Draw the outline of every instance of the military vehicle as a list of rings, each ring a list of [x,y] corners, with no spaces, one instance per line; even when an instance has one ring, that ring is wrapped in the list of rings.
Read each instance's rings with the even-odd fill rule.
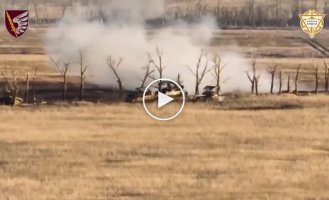
[[[0,105],[13,105],[13,106],[22,104],[23,102],[24,104],[24,100],[22,98],[18,97],[15,98],[15,101],[11,95],[7,95],[5,96],[0,96]]]
[[[210,85],[206,86],[203,89],[202,95],[195,95],[192,99],[192,101],[215,101],[220,102],[224,101],[224,96],[221,96],[216,93],[217,87],[215,86],[208,86]]]
[[[169,81],[162,81],[161,83],[161,87],[160,92],[166,95],[177,99],[183,96],[182,93],[182,92],[179,87],[175,84]],[[126,97],[126,102],[134,103],[135,102],[142,102],[143,100],[143,95],[146,88],[144,86],[143,88],[139,87],[140,88],[136,88],[136,91],[129,93]],[[150,88],[145,94],[145,101],[153,101],[157,98],[158,92],[156,87],[154,92]],[[184,91],[186,96],[187,96],[188,92]],[[181,85],[182,89],[183,88],[185,87]]]

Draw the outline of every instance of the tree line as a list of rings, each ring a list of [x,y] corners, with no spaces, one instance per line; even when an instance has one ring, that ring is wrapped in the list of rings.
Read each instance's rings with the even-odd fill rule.
[[[326,15],[326,19],[329,20],[329,0],[323,0],[323,5],[320,5],[318,0],[309,1],[303,0],[292,0],[288,1],[282,0],[265,0],[261,3],[257,2],[254,0],[247,0],[243,6],[230,6],[224,3],[220,0],[218,0],[216,6],[209,6],[201,0],[198,0],[194,6],[177,7],[173,14],[176,19],[183,19],[189,21],[197,20],[199,18],[206,15],[210,15],[215,17],[219,27],[235,28],[252,27],[289,27],[300,26],[300,20],[299,15],[310,9],[314,9]]]
[[[261,27],[296,27],[300,25],[299,13],[300,14],[310,9],[314,9],[326,15],[326,20],[329,20],[329,0],[322,0],[324,1],[314,0],[310,1],[306,0],[292,0],[288,1],[282,0],[265,0],[261,2],[257,2],[256,0],[247,0],[239,5],[230,5],[221,1],[223,0],[214,0],[215,5],[210,6],[202,0],[198,0],[195,4],[188,3],[183,6],[178,6],[167,11],[161,20],[157,19],[147,21],[152,25],[164,25],[163,21],[182,20],[189,22],[196,22],[204,16],[209,15],[213,16],[216,20],[219,27],[224,28],[241,28],[248,27],[252,28]],[[106,21],[105,12],[102,7],[104,0],[60,0],[56,1],[44,0],[27,0],[23,1],[13,0],[4,0],[0,5],[3,10],[9,8],[29,9],[33,14],[30,18],[30,23],[35,24],[40,24],[44,25],[56,23],[64,16],[66,12],[74,10],[75,6],[79,5],[86,6],[91,5],[100,7],[90,12],[86,12],[85,17],[90,20]],[[44,7],[52,8],[57,14],[56,16],[48,14],[50,13]],[[325,27],[329,26],[327,23]]]
[[[267,71],[261,70],[257,67],[257,54],[253,52],[251,60],[251,66],[250,70],[245,72],[247,77],[250,82],[250,94],[260,95],[259,84],[261,81],[262,73],[268,73],[271,81],[268,93],[273,94],[275,85],[278,85],[278,94],[285,93],[293,93],[298,95],[300,91],[299,85],[300,79],[300,75],[303,65],[298,66],[294,75],[289,74],[285,74],[279,69],[279,65],[275,64],[269,67]],[[7,94],[6,102],[5,104],[15,105],[18,101],[29,103],[36,105],[37,99],[36,95],[37,91],[36,87],[38,72],[36,67],[33,73],[27,73],[23,81],[24,75],[18,71],[16,67],[8,68],[6,64],[1,68],[1,74],[2,80],[5,84],[5,91]],[[200,95],[200,86],[205,84],[205,76],[213,76],[213,81],[206,83],[215,89],[214,95],[221,95],[223,86],[230,77],[224,79],[223,74],[227,66],[218,52],[209,57],[206,52],[202,50],[194,66],[187,66],[190,73],[194,75],[194,90],[191,96],[196,97]],[[87,78],[88,64],[85,60],[85,53],[83,49],[79,49],[78,56],[78,63],[65,62],[62,58],[50,56],[50,61],[56,68],[61,78],[62,89],[62,101],[68,100],[68,92],[69,74],[72,69],[72,65],[78,66],[78,72],[75,76],[79,77],[79,94],[77,98],[82,102],[85,96],[84,92]],[[163,52],[157,47],[155,58],[148,54],[148,61],[146,66],[141,68],[143,75],[140,80],[141,84],[136,86],[136,90],[143,94],[147,81],[165,78],[166,68],[164,65]],[[326,61],[323,61],[323,71],[319,65],[313,64],[314,88],[313,92],[316,94],[320,92],[320,88],[324,88],[324,92],[329,93],[329,67]],[[124,81],[121,76],[120,67],[125,60],[122,58],[116,58],[111,55],[107,56],[107,63],[108,69],[116,79],[118,95],[118,99],[122,99],[125,90],[124,85]],[[180,74],[177,74],[177,81],[182,87],[183,85]],[[158,86],[158,90],[161,90],[162,84],[161,81]],[[284,79],[287,84],[285,91],[283,83]],[[24,91],[23,99],[18,95]],[[319,86],[322,79],[323,81],[323,87]]]

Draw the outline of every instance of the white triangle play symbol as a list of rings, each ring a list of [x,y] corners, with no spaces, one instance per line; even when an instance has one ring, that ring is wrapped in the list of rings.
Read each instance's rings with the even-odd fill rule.
[[[164,94],[160,92],[158,92],[158,109],[159,109],[166,105],[174,100],[173,98]]]

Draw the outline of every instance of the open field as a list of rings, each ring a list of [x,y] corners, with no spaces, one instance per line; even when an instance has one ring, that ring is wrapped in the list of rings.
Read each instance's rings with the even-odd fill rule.
[[[260,84],[267,81],[267,71],[274,66],[279,65],[274,88],[276,94],[279,70],[283,72],[283,86],[281,95],[261,93],[256,97],[245,91],[231,91],[225,94],[223,102],[188,102],[182,115],[170,122],[159,122],[149,117],[140,103],[127,104],[120,102],[123,98],[119,97],[116,85],[108,86],[92,84],[93,74],[87,70],[84,101],[78,102],[79,90],[79,69],[69,70],[66,101],[62,101],[62,78],[48,58],[46,33],[55,29],[55,24],[34,21],[24,35],[18,39],[13,38],[4,28],[0,28],[0,97],[8,97],[5,85],[10,85],[3,72],[15,68],[18,72],[18,83],[20,87],[17,95],[29,101],[17,107],[0,106],[0,200],[156,200],[265,199],[278,199],[329,200],[329,174],[329,93],[324,93],[324,62],[329,63],[329,30],[325,29],[313,39],[294,26],[259,26],[223,26],[225,30],[213,29],[209,43],[196,39],[192,43],[210,53],[217,52],[223,53],[234,52],[233,59],[222,60],[229,66],[237,57],[243,61],[233,67],[251,66],[252,55],[257,54],[256,68],[262,73]],[[33,0],[30,5],[31,19],[35,17],[35,11],[41,9],[40,16],[58,19],[58,12],[66,8],[57,1],[56,9],[46,4],[37,6]],[[245,8],[249,0],[205,0],[201,2],[215,8],[220,1],[224,13],[229,13],[230,9]],[[179,8],[183,10],[196,8],[196,0],[167,0],[166,9],[175,12]],[[293,92],[296,68],[301,65],[299,95],[285,93],[287,76],[291,78],[291,92]],[[145,27],[145,38],[150,39],[157,32],[163,31],[165,22],[160,20],[163,24],[156,28]],[[175,29],[176,34],[193,35],[195,30],[184,27]],[[314,95],[316,65],[319,67],[319,94]],[[180,106],[174,103],[167,107],[166,115],[174,113]],[[295,5],[290,2],[280,1],[284,11]],[[181,73],[184,85],[195,85],[195,80],[186,80]],[[303,2],[305,8],[312,7],[313,2]],[[245,78],[247,67],[238,72]],[[267,0],[254,0],[258,4],[266,4]],[[241,10],[241,20],[249,16]],[[128,67],[142,70],[142,66],[137,65]],[[324,8],[324,1],[319,2],[319,9]],[[127,78],[123,83],[123,89],[126,89]],[[63,48],[75,44],[68,42]],[[48,15],[46,8],[54,11]],[[130,44],[122,45],[127,50]],[[239,79],[238,84],[247,84]],[[30,88],[27,96],[25,87]],[[269,93],[269,85],[264,87]],[[103,4],[95,3],[101,8]],[[174,44],[172,50],[179,46]],[[36,68],[37,76],[33,77]],[[51,5],[53,1],[46,2]]]
[[[0,126],[0,199],[41,200],[69,199],[74,200],[137,199],[197,199],[201,200],[210,199],[329,199],[329,181],[328,172],[329,156],[328,149],[329,136],[328,97],[321,96],[295,97],[291,96],[271,97],[258,97],[259,101],[249,97],[236,102],[240,105],[256,104],[260,102],[272,105],[279,105],[289,101],[302,105],[305,109],[246,111],[222,110],[219,105],[189,104],[182,115],[170,123],[157,122],[148,117],[140,105],[121,104],[117,105],[50,106],[31,109],[1,107]]]

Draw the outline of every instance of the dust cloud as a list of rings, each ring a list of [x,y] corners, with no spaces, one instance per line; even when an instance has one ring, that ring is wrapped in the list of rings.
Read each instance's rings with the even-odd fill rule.
[[[116,80],[107,65],[107,59],[110,55],[114,59],[124,58],[118,71],[123,83],[124,89],[132,90],[140,86],[143,75],[143,68],[149,64],[148,53],[157,61],[156,48],[161,51],[165,68],[164,77],[176,80],[179,73],[187,91],[192,95],[195,87],[195,77],[187,67],[194,69],[201,51],[207,49],[211,42],[214,32],[218,30],[215,19],[209,16],[201,19],[198,23],[190,24],[180,21],[168,26],[155,29],[150,28],[145,24],[145,20],[166,18],[164,0],[113,0],[105,4],[85,6],[78,5],[65,14],[64,18],[53,28],[49,30],[46,36],[47,51],[49,55],[55,56],[71,64],[71,73],[77,74],[79,70],[79,50],[83,51],[83,61],[88,67],[86,81],[103,86],[117,87]],[[223,62],[228,65],[223,72],[223,80],[227,80],[221,89],[226,92],[239,90],[244,91],[250,91],[250,84],[245,73],[250,69],[250,64],[238,52],[228,52],[223,49],[219,49]],[[210,71],[205,78],[201,87],[205,85],[214,85],[215,80]],[[205,63],[208,59],[211,66],[212,52],[208,52],[201,62]],[[87,18],[86,12],[90,16],[97,14],[101,16],[93,19]],[[154,73],[156,78],[158,73]]]

